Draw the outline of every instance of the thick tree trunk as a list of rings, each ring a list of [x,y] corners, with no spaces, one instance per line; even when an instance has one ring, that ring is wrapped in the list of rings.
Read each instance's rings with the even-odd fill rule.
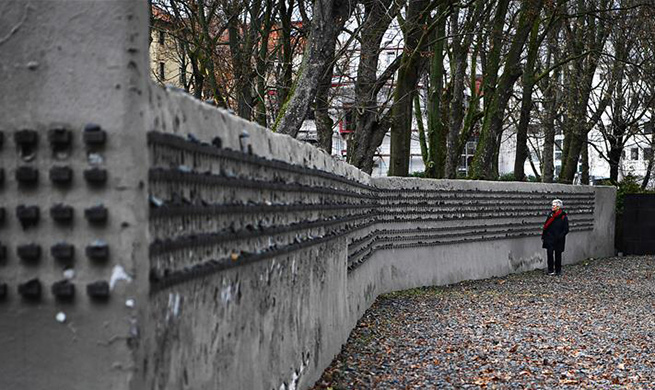
[[[292,17],[294,6],[294,0],[289,1],[289,8],[286,7],[286,0],[279,0],[279,15],[281,27],[281,49],[279,54],[282,71],[278,78],[276,87],[277,93],[278,115],[281,111],[283,106],[286,102],[289,96],[292,84],[293,70],[293,61],[292,30]]]
[[[554,166],[555,128],[555,124],[558,114],[557,108],[559,102],[558,83],[561,73],[561,68],[558,67],[550,77],[544,78],[542,82],[543,88],[545,115],[542,123],[544,134],[544,142],[542,154],[542,182],[546,183],[550,183],[554,182]],[[560,55],[560,51],[558,39],[560,25],[550,31],[548,38],[547,51],[547,56],[544,68],[548,69],[553,65],[558,63]]]
[[[551,85],[547,90],[548,95],[547,102],[547,110],[544,122],[544,142],[542,156],[542,181],[545,183],[552,183],[554,180],[554,160],[553,156],[555,141],[555,129],[554,125],[556,114],[557,116],[556,109],[555,95],[553,91],[549,91],[555,86]]]
[[[332,151],[332,136],[334,123],[329,114],[329,93],[331,86],[334,65],[334,61],[329,61],[323,73],[317,89],[315,107],[315,118],[318,140],[318,146],[330,154]],[[331,56],[334,57],[334,50],[333,48]]]
[[[528,55],[523,74],[523,85],[521,106],[519,123],[517,129],[517,141],[514,168],[514,180],[521,181],[525,180],[525,176],[524,167],[526,158],[528,157],[527,136],[532,106],[532,92],[535,81],[535,67],[539,46],[539,42],[538,38],[540,21],[536,20],[533,25],[528,46]]]
[[[331,60],[330,52],[333,52],[337,37],[351,12],[354,7],[349,0],[316,0],[314,3],[313,16],[310,35],[307,49],[303,58],[300,73],[291,93],[291,97],[283,107],[273,127],[274,131],[296,137],[301,126],[306,116],[309,106],[314,100],[319,80],[327,62]]]
[[[610,136],[608,140],[610,143],[610,149],[608,153],[608,160],[610,167],[610,176],[609,178],[611,183],[616,184],[618,183],[618,176],[620,161],[622,154],[623,148],[615,142]]]
[[[572,184],[575,177],[578,171],[578,166],[583,144],[580,133],[580,130],[574,128],[569,135],[569,141],[565,146],[565,150],[562,155],[562,170],[560,174],[559,183]],[[564,157],[565,153],[567,157]]]
[[[392,110],[391,137],[391,150],[389,176],[408,176],[410,155],[411,139],[412,109],[413,99],[416,93],[416,87],[419,77],[419,72],[421,63],[418,51],[421,37],[424,32],[423,26],[428,16],[425,12],[430,4],[429,0],[415,0],[408,3],[404,31],[404,49],[400,67],[398,72]]]
[[[378,102],[378,92],[381,87],[378,83],[384,83],[387,79],[382,77],[378,80],[377,73],[379,62],[380,44],[389,25],[397,10],[392,8],[392,0],[367,0],[363,2],[365,9],[365,18],[361,32],[361,51],[355,84],[355,101],[352,111],[352,116],[354,120],[354,130],[348,143],[348,162],[370,174],[374,163],[373,159],[376,151],[382,142],[390,125],[381,118],[382,112]],[[392,77],[393,71],[387,76]]]
[[[266,102],[266,87],[267,61],[270,35],[273,25],[273,14],[274,0],[266,0],[266,8],[263,20],[263,28],[261,40],[256,61],[256,96],[254,112],[255,119],[262,127],[267,127]]]
[[[580,184],[585,185],[589,185],[590,183],[589,169],[588,146],[588,141],[585,134],[585,138],[583,141],[581,153],[581,175]]]
[[[467,53],[458,46],[455,50],[454,56],[455,60],[452,84],[452,97],[449,114],[450,118],[448,129],[446,145],[447,151],[445,158],[444,178],[456,178],[457,165],[459,161],[459,155],[451,152],[458,149],[459,136],[461,132],[465,113],[464,104],[464,89],[466,77],[466,69],[467,65],[466,58]],[[469,107],[470,111],[474,107]]]
[[[416,93],[416,84],[418,80],[419,72],[419,65],[417,59],[408,58],[403,63],[398,71],[397,84],[394,93],[394,104],[392,110],[391,141],[391,152],[389,176],[408,176],[409,172],[409,166],[411,139],[412,109],[412,101]]]
[[[425,162],[425,176],[429,178],[443,178],[445,167],[447,136],[447,128],[443,119],[447,114],[443,82],[444,78],[444,52],[446,29],[446,18],[443,18],[435,30],[434,38],[436,42],[433,47],[433,55],[430,66],[428,102],[428,129],[427,133],[428,149],[428,158]],[[444,12],[444,6],[438,7],[438,15]]]

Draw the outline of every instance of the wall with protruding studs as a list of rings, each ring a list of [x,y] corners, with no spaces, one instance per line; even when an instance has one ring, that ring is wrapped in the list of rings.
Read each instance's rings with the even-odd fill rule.
[[[149,177],[149,252],[151,299],[148,317],[154,326],[145,341],[149,371],[144,372],[149,388],[293,389],[310,387],[335,355],[360,317],[379,294],[408,288],[503,275],[545,267],[545,252],[541,248],[540,232],[553,198],[562,198],[570,219],[571,232],[563,262],[570,263],[586,258],[612,255],[614,188],[544,184],[396,178],[374,179],[310,146],[276,134],[197,101],[182,93],[151,87],[148,123]]]
[[[139,324],[139,310],[147,304],[147,208],[146,141],[143,122],[144,96],[148,80],[148,11],[146,1],[13,1],[0,2],[0,193],[0,390],[41,389],[128,389],[136,383]]]
[[[0,225],[0,389],[304,389],[312,385],[339,350],[360,317],[379,294],[402,289],[496,276],[545,267],[539,234],[552,198],[562,198],[571,223],[564,263],[612,255],[615,188],[536,184],[390,178],[375,179],[311,146],[266,130],[178,92],[163,89],[148,80],[148,18],[147,1],[57,2],[8,1],[0,4]]]

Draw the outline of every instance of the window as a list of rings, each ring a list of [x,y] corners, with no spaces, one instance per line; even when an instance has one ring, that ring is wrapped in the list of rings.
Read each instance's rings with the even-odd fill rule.
[[[644,151],[644,160],[649,161],[653,158],[653,152],[652,148],[645,148]]]
[[[345,113],[344,118],[344,129],[352,131],[355,127],[355,124],[353,120],[353,112],[351,107],[349,106],[344,106]]]
[[[477,142],[473,141],[468,141],[465,148],[460,156],[460,160],[458,168],[458,172],[465,174],[467,174],[472,162],[477,144]]]
[[[561,139],[557,139],[556,141],[555,139],[555,146],[556,150],[557,150],[561,151],[562,149],[562,141]]]
[[[159,31],[159,44],[164,44],[165,42],[165,35],[164,31]]]
[[[632,148],[631,151],[631,160],[638,160],[639,158],[639,150],[636,148]]]
[[[644,134],[647,135],[652,134],[653,132],[654,125],[653,120],[651,120],[645,124],[644,129]]]
[[[165,78],[165,63],[163,62],[159,62],[159,78],[163,81]]]
[[[470,155],[474,155],[475,154],[476,144],[475,142],[468,141],[466,145],[466,154]]]

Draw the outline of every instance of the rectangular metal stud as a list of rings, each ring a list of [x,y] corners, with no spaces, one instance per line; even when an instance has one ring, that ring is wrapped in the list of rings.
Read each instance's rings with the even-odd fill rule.
[[[4,185],[5,177],[5,173],[4,168],[0,168],[0,186],[2,186]]]
[[[6,298],[8,291],[8,287],[6,283],[0,283],[0,300],[4,300]]]
[[[37,225],[40,219],[40,210],[38,206],[33,206],[19,205],[16,209],[16,215],[21,224],[24,229]]]
[[[7,258],[7,252],[8,252],[7,248],[8,247],[1,243],[0,244],[0,262],[5,262]]]
[[[105,184],[107,180],[107,170],[100,168],[92,168],[84,170],[84,178],[89,184],[99,186]]]
[[[89,259],[99,261],[104,261],[108,259],[109,255],[109,248],[108,244],[103,241],[99,240],[87,246],[85,249],[86,254]]]
[[[85,217],[90,223],[95,224],[103,224],[107,222],[108,216],[108,209],[102,205],[98,205],[85,209],[84,214],[85,212]]]
[[[38,278],[34,278],[24,283],[18,284],[18,291],[20,295],[26,299],[31,300],[40,300],[41,296],[42,287],[41,289],[41,283]]]
[[[16,144],[18,148],[18,153],[21,158],[26,161],[31,161],[35,158],[38,148],[38,133],[34,130],[24,129],[26,130],[21,130],[14,133],[14,139]]]
[[[71,184],[73,179],[73,171],[70,167],[66,166],[56,166],[51,168],[49,173],[50,179],[53,183],[62,186]]]
[[[60,262],[63,262],[70,265],[74,258],[75,248],[73,245],[63,242],[61,242],[56,244],[51,247],[51,254],[54,259]]]
[[[21,166],[16,169],[15,175],[15,179],[22,185],[36,185],[38,182],[38,170],[30,166]]]
[[[109,299],[110,291],[109,287],[109,283],[105,281],[97,281],[87,285],[87,295],[94,300],[105,300]]]
[[[74,214],[74,209],[70,206],[61,204],[57,204],[52,206],[50,210],[50,214],[52,219],[61,224],[68,224],[72,222]]]
[[[0,131],[0,151],[3,148],[4,144],[4,132]]]
[[[86,145],[93,146],[103,146],[106,142],[107,137],[106,133],[99,125],[95,124],[87,124],[84,129],[83,135],[83,139]]]
[[[41,247],[37,244],[32,243],[30,244],[19,245],[17,248],[17,254],[20,259],[26,262],[34,263],[39,261],[41,257]]]
[[[4,224],[6,216],[6,211],[4,207],[0,207],[0,225]]]
[[[70,149],[72,142],[72,136],[71,131],[64,128],[55,128],[48,131],[48,138],[50,142],[51,146],[54,150],[59,150]]]
[[[62,280],[54,283],[51,287],[51,291],[58,301],[73,301],[75,294],[75,285],[68,280]]]
[[[38,134],[35,130],[24,129],[14,133],[14,139],[16,144],[21,146],[24,145],[36,145],[38,141]]]

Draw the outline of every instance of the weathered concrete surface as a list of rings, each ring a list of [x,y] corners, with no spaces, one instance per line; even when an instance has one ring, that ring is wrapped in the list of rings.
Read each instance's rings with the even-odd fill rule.
[[[7,283],[8,295],[0,304],[0,388],[9,390],[30,389],[128,389],[138,368],[133,350],[136,346],[138,312],[147,302],[146,230],[145,143],[143,132],[143,98],[148,79],[147,49],[148,17],[146,2],[126,1],[20,1],[0,2],[0,128],[5,138],[0,154],[0,166],[5,172],[4,184],[0,184],[0,206],[6,209],[5,223],[0,226],[0,242],[7,247],[7,260],[0,263],[0,283]],[[58,303],[50,292],[53,283],[64,279],[64,267],[51,257],[50,247],[61,240],[75,245],[74,277],[70,280],[77,287],[73,303]],[[97,123],[108,132],[107,145],[99,152],[104,162],[91,162],[82,139],[82,130],[87,123]],[[134,281],[116,280],[108,302],[93,302],[86,293],[86,284],[101,280],[109,282],[116,267],[121,267]],[[28,162],[17,155],[14,133],[22,128],[38,131],[38,150],[34,159]],[[47,132],[58,125],[72,131],[72,153],[67,157],[53,155]],[[16,207],[20,204],[40,206],[39,225],[23,230],[16,219]],[[27,303],[18,293],[16,285],[37,276],[42,284],[42,299],[36,303]],[[49,214],[49,208],[58,202],[74,206],[74,221],[70,227],[56,226]],[[70,188],[55,188],[47,175],[52,165],[71,166],[74,176]],[[85,247],[98,238],[109,243],[110,257],[106,262],[95,264],[84,255]],[[14,177],[17,166],[35,167],[39,173],[39,184],[33,189],[19,188]],[[84,219],[84,209],[101,203],[109,209],[109,220],[105,226],[92,226]],[[33,266],[21,261],[16,254],[17,246],[34,242],[41,245],[42,259]],[[83,180],[82,171],[92,166],[108,169],[108,181],[103,188],[92,188]],[[61,311],[67,316],[64,324],[57,322],[55,318]],[[126,299],[134,299],[136,307],[126,307]]]
[[[154,293],[149,315],[154,326],[147,334],[148,371],[144,372],[149,388],[186,388],[285,389],[310,387],[332,359],[361,315],[381,293],[428,285],[443,285],[463,280],[484,278],[545,267],[545,253],[538,235],[417,248],[380,250],[352,272],[347,272],[349,236],[334,239],[325,244],[268,260],[189,281]],[[465,197],[476,193],[488,201],[493,199],[490,194],[501,197],[491,211],[507,215],[501,219],[471,221],[450,219],[421,222],[402,220],[385,225],[389,228],[431,228],[448,226],[455,229],[468,224],[492,228],[520,221],[541,226],[553,197],[564,198],[566,208],[568,197],[588,196],[593,200],[592,229],[570,233],[564,263],[572,263],[587,258],[613,255],[614,192],[614,188],[495,182],[405,179],[396,178],[372,179],[318,151],[285,136],[277,135],[203,104],[196,103],[183,94],[152,88],[150,128],[182,135],[193,133],[193,139],[209,142],[218,135],[224,148],[249,152],[238,136],[246,132],[254,155],[334,172],[379,190],[396,190],[409,194],[419,191],[436,194],[446,191],[461,195],[461,208],[480,208]],[[258,168],[208,161],[190,154],[173,160],[199,172],[227,172],[239,178],[268,178]],[[229,204],[237,200],[259,204],[273,198],[247,190],[236,192],[220,187],[204,190],[201,199]],[[539,197],[541,201],[539,215],[528,217],[504,204],[502,194],[514,192]],[[164,187],[150,185],[155,197],[165,199],[178,191],[193,196],[187,184]],[[310,201],[320,205],[325,199],[282,193],[274,201],[289,204]],[[166,239],[166,230],[159,220],[150,224],[152,238]],[[222,217],[217,224],[235,222],[242,227],[247,224],[243,216]],[[281,176],[274,178],[292,185],[304,178]],[[257,247],[255,242],[234,242],[235,246]],[[361,236],[374,231],[380,226],[374,225],[362,230]],[[165,161],[155,158],[151,164],[165,168]],[[283,225],[296,217],[289,215],[278,220]],[[299,218],[315,219],[316,215],[308,211]],[[332,202],[345,202],[349,197],[345,195]]]

